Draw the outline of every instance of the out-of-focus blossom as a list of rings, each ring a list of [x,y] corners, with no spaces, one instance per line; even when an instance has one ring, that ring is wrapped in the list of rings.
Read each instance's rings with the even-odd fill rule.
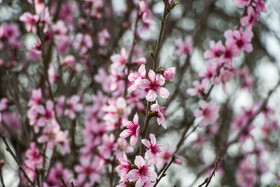
[[[200,107],[201,108],[194,111],[194,115],[198,118],[201,118],[201,121],[199,123],[200,126],[205,126],[209,124],[213,124],[215,123],[219,116],[219,109],[215,101],[213,101],[213,100],[207,103],[206,101],[202,100],[200,100],[198,104],[199,104]]]
[[[31,31],[35,33],[36,33],[37,29],[36,27],[36,23],[37,23],[39,19],[38,15],[32,15],[31,13],[28,12],[24,13],[24,14],[20,16],[19,20],[25,23],[26,30],[29,32]]]
[[[178,57],[182,58],[193,53],[193,42],[191,37],[186,37],[184,41],[181,40],[183,39],[180,39],[176,40],[175,45],[176,45],[176,49],[174,53],[173,52],[174,56],[178,56]]]

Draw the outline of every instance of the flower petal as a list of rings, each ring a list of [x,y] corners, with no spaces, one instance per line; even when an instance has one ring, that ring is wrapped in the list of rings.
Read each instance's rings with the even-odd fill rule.
[[[166,88],[162,87],[159,87],[157,90],[158,94],[163,98],[168,98],[169,94],[169,92]]]

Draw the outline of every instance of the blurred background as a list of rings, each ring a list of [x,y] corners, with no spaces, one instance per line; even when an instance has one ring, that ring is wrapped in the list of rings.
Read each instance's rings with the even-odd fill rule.
[[[246,75],[251,75],[253,82],[252,90],[240,89],[243,81],[239,77],[231,80],[226,86],[226,91],[223,91],[222,85],[215,86],[210,96],[220,105],[220,117],[216,125],[205,128],[198,127],[192,132],[198,122],[191,127],[190,134],[177,155],[182,161],[182,165],[172,164],[159,186],[165,187],[174,186],[180,187],[197,186],[202,183],[213,169],[207,167],[213,163],[220,151],[227,142],[235,137],[237,132],[232,130],[230,126],[234,118],[242,112],[242,107],[249,109],[257,101],[263,101],[267,96],[269,91],[279,82],[280,62],[280,0],[266,0],[267,13],[261,13],[260,19],[255,25],[253,29],[254,36],[252,42],[254,49],[252,53],[242,53],[240,57],[234,59],[234,68],[247,68]],[[168,83],[167,88],[172,96],[166,101],[160,99],[160,104],[167,104],[167,115],[166,119],[168,130],[164,131],[156,125],[151,131],[158,131],[159,141],[172,147],[176,146],[187,120],[192,117],[192,113],[198,106],[199,97],[190,97],[185,91],[192,86],[192,82],[199,79],[198,74],[206,71],[203,53],[210,48],[209,44],[210,40],[225,42],[224,32],[229,29],[236,29],[245,9],[238,9],[235,4],[235,0],[177,0],[180,4],[169,14],[166,24],[163,40],[163,45],[160,55],[160,65],[166,68],[175,66],[177,73],[173,82]],[[264,143],[267,150],[259,161],[253,153],[249,160],[252,165],[263,165],[266,169],[258,173],[255,186],[275,187],[280,177],[280,155],[279,142],[280,130],[273,132],[267,136],[263,136],[262,127],[265,123],[264,117],[260,115],[254,121],[254,128],[252,132],[254,139],[246,139],[242,145],[237,143],[230,146],[225,154],[221,159],[218,171],[212,181],[210,186],[221,187],[230,187],[241,186],[238,180],[238,173],[244,158],[244,152],[253,152],[256,145],[262,146]],[[111,54],[124,47],[130,48],[132,40],[132,34],[128,28],[121,31],[119,27],[126,18],[125,12],[136,7],[128,0],[105,0],[105,8],[110,4],[116,16],[109,16],[98,24],[110,25],[109,31],[113,37],[107,48],[115,47]],[[38,39],[34,34],[26,33],[23,25],[19,20],[19,16],[30,8],[29,3],[24,0],[4,0],[0,5],[0,24],[4,22],[13,23],[18,23],[22,34],[20,38],[24,43],[26,49],[30,49]],[[151,0],[148,5],[153,14],[153,20],[150,28],[140,33],[141,40],[138,40],[137,45],[143,52],[149,61],[148,45],[155,45],[158,34],[164,6],[161,0]],[[17,166],[7,153],[2,142],[0,153],[0,158],[4,158],[7,162],[4,167],[3,172],[7,186],[17,186],[19,182]],[[174,57],[173,53],[176,49],[175,40],[192,36],[194,52],[183,58]],[[274,92],[269,100],[269,106],[275,110],[276,121],[280,122],[280,87]],[[14,71],[19,84],[25,87],[35,85],[36,81],[25,76],[15,66]],[[0,66],[0,98],[8,96],[7,74]],[[37,64],[29,64],[29,76],[36,76]],[[96,57],[96,61],[103,62],[107,57]],[[82,13],[77,11],[72,14],[77,18]],[[18,56],[23,55],[24,49],[19,49]],[[87,76],[85,82],[90,80]],[[82,1],[76,0],[77,4]],[[20,95],[23,100],[25,96]],[[156,124],[156,120],[151,122]]]

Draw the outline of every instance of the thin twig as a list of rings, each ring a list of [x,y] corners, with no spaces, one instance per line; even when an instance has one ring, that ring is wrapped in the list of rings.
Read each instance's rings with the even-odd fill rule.
[[[185,128],[178,143],[177,144],[175,152],[173,154],[175,155],[179,150],[186,138],[185,137],[188,131],[192,125],[195,119],[194,117],[192,120],[191,120],[187,123]],[[159,175],[165,170],[165,166],[158,172],[158,176]]]
[[[171,165],[175,159],[175,155],[173,155],[170,162],[168,164],[163,171],[163,172],[159,178],[157,179],[155,185],[154,183],[154,187],[158,186],[157,185],[164,176],[166,176],[166,172]]]
[[[67,185],[61,175],[62,174],[57,175],[59,176],[59,178],[61,181],[64,187],[67,187]]]
[[[5,187],[5,185],[2,172],[2,167],[4,166],[0,166],[0,175],[2,187]]]
[[[14,154],[7,141],[5,137],[1,135],[0,135],[3,141],[6,146],[6,149],[11,155],[18,165],[20,170],[21,170],[24,175],[24,176],[28,181],[31,185],[32,187],[36,187],[35,186],[34,184],[28,176],[24,169],[22,167],[17,159],[16,155]]]
[[[72,187],[76,187],[75,186],[73,182],[72,180],[71,185]]]
[[[162,39],[164,31],[165,21],[169,12],[168,11],[168,4],[166,1],[165,4],[164,11],[161,23],[160,32],[157,41],[155,52],[155,56],[152,56],[153,66],[153,71],[156,72],[158,59],[159,61],[158,57],[162,43]],[[141,134],[141,139],[145,139],[146,138],[149,122],[151,118],[151,116],[149,116],[149,113],[152,102],[147,102],[146,111],[146,115],[145,119],[144,128]],[[143,156],[144,154],[144,147],[141,142],[140,149],[140,155]]]
[[[212,172],[209,177],[206,178],[203,183],[198,186],[201,187],[205,184],[207,185],[204,187],[208,187],[211,181],[211,180],[213,177],[215,173],[218,169],[218,165],[220,160],[220,157],[218,156],[215,162],[214,168]]]
[[[38,169],[36,168],[35,168],[37,176],[36,175],[37,183],[38,187],[41,187],[40,182],[40,173]]]

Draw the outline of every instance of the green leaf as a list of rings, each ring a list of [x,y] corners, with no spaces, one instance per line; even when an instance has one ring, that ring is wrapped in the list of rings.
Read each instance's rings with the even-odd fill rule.
[[[170,11],[176,7],[179,3],[180,2],[174,2],[170,7]]]
[[[150,44],[148,47],[150,52],[153,52],[152,46]]]

